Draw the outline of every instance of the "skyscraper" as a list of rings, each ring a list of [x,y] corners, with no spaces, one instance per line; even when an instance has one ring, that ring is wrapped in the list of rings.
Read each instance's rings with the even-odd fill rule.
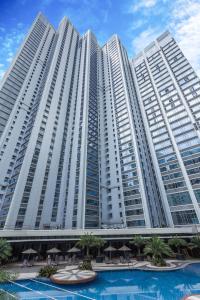
[[[188,224],[199,223],[200,219],[200,175],[199,171],[200,133],[200,104],[200,81],[179,47],[169,32],[166,32],[150,45],[132,61],[134,80],[138,94],[141,110],[153,161],[159,187],[165,206],[166,216],[171,225],[184,225]]]
[[[34,73],[37,73],[36,69],[34,69],[35,63],[37,59],[40,60],[41,52],[44,47],[48,47],[49,43],[49,37],[51,37],[53,30],[52,26],[48,23],[45,17],[39,14],[35,21],[31,27],[29,32],[27,35],[10,67],[6,73],[1,83],[0,88],[0,127],[0,138],[3,132],[16,101],[19,95],[23,93],[23,89],[25,84],[25,81],[31,72],[31,68]]]
[[[151,165],[151,160],[148,153],[147,144],[139,109],[130,66],[126,51],[118,38],[115,34],[106,44],[102,49],[102,59],[101,64],[102,72],[101,95],[99,103],[100,127],[101,163],[101,186],[100,194],[102,224],[120,224],[125,227],[144,226],[148,227],[161,225],[163,221],[158,191],[156,189],[155,179]],[[159,213],[156,213],[156,208]],[[149,180],[151,177],[151,184]],[[147,156],[149,160],[146,160]]]
[[[167,31],[130,62],[126,52],[117,35],[113,35],[105,45],[101,48],[91,30],[81,36],[67,18],[64,17],[56,31],[40,13],[33,24],[29,33],[1,84],[0,95],[6,95],[0,114],[1,129],[0,148],[0,228],[10,229],[77,228],[99,228],[180,226],[199,223],[200,217],[199,206],[200,196],[198,158],[200,146],[198,117],[200,84],[198,78],[171,35]],[[15,83],[17,89],[14,93],[10,86],[10,80]],[[30,37],[37,33],[37,47],[36,40]],[[191,164],[197,164],[196,168],[191,168]]]

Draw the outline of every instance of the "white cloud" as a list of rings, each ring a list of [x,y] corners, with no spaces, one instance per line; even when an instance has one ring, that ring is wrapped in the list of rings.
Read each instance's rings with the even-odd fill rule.
[[[21,23],[17,23],[19,24],[15,27],[17,28],[12,28],[1,35],[1,39],[0,56],[0,79],[2,79],[6,69],[9,67],[11,60],[12,62],[13,57],[22,41],[24,36],[24,33],[25,29],[23,24]]]
[[[182,0],[170,1],[166,0],[154,1],[142,1],[135,5],[135,11],[139,7],[144,7],[144,4],[147,8],[155,5],[154,10],[156,11],[162,8],[165,13],[166,21],[159,24],[157,21],[155,27],[148,27],[141,32],[137,37],[133,39],[132,44],[132,48],[134,53],[136,54],[144,49],[151,42],[167,29],[169,29],[172,34],[175,38],[185,55],[200,76],[200,0]],[[152,19],[148,19],[150,23]]]
[[[151,8],[155,6],[157,2],[157,0],[139,0],[139,1],[137,0],[135,4],[134,2],[133,6],[132,4],[130,8],[130,12],[134,13],[142,9],[147,9]]]
[[[156,39],[160,34],[161,32],[156,28],[152,28],[150,27],[144,31],[141,32],[139,36],[135,38],[132,42],[132,44],[134,51],[136,54],[144,49],[150,43]]]
[[[106,23],[108,20],[108,10],[105,10],[103,13],[103,23]]]
[[[13,57],[9,57],[5,60],[10,63],[12,61]]]
[[[19,28],[19,29],[23,28],[24,24],[22,22],[18,22],[20,23],[17,23],[17,28]]]
[[[1,69],[0,69],[0,81],[2,79],[5,73],[5,70]]]
[[[145,19],[138,19],[136,22],[134,19],[134,23],[130,27],[129,31],[131,31],[131,32],[135,30],[140,28],[145,25],[146,21]]]
[[[172,11],[171,16],[171,20],[169,26],[170,30],[175,37],[184,53],[189,60],[192,65],[196,70],[199,76],[200,74],[200,17],[200,0],[177,0],[174,5]]]

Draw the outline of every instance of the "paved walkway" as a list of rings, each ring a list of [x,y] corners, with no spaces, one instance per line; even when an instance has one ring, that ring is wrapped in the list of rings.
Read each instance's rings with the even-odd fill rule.
[[[31,267],[22,267],[22,264],[20,264],[14,263],[16,264],[12,264],[8,265],[5,269],[10,272],[16,274],[17,279],[32,279],[37,277],[39,273],[39,271],[42,267],[46,266],[46,263],[40,263],[42,264],[37,263],[37,264]],[[70,270],[78,268],[78,266],[66,266],[66,264],[60,264],[57,269],[61,269],[65,268],[66,270]]]
[[[140,262],[135,260],[129,263],[123,264],[104,264],[106,263],[99,264],[95,263],[93,264],[93,268],[95,271],[108,270],[133,269],[146,270],[163,271],[178,270],[176,269],[184,268],[187,264],[191,263],[200,262],[200,260],[182,260],[184,261],[176,260],[166,260],[167,264],[165,267],[158,267],[153,265],[148,261],[144,261]]]
[[[164,267],[156,267],[152,265],[149,261],[144,261],[140,262],[135,260],[133,260],[129,263],[123,263],[112,264],[114,263],[109,264],[92,262],[94,272],[95,271],[115,270],[128,269],[151,270],[162,271],[169,270],[173,270],[183,268],[187,265],[191,263],[195,263],[199,262],[200,264],[200,260],[186,260],[182,261],[178,260],[166,260],[168,266]],[[12,264],[8,265],[5,269],[17,275],[17,279],[29,279],[37,277],[40,269],[42,267],[47,264],[44,262],[40,263],[38,263],[31,267],[21,267],[21,264]],[[79,267],[76,265],[70,265],[70,266],[65,263],[61,262],[58,267],[58,270],[62,269],[69,270],[76,269]]]
[[[192,296],[187,296],[182,299],[184,300],[200,300],[200,295],[190,295]]]

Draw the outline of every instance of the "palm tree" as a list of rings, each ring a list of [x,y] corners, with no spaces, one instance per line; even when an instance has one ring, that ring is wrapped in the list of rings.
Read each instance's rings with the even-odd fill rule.
[[[197,235],[193,237],[188,245],[191,250],[196,249],[194,250],[198,250],[194,252],[192,250],[192,255],[194,255],[198,257],[199,257],[200,243],[200,236],[198,235]]]
[[[4,261],[8,259],[9,256],[10,258],[12,251],[12,249],[9,243],[4,239],[0,239],[0,261],[1,261],[5,260]]]
[[[177,250],[178,254],[181,254],[181,249],[182,247],[186,247],[187,245],[187,243],[184,239],[180,238],[178,238],[177,236],[173,238],[168,241],[169,246],[173,247]]]
[[[189,242],[189,247],[192,249],[200,249],[200,236],[194,236],[191,240],[190,244]]]
[[[164,262],[163,256],[171,256],[173,253],[168,244],[167,245],[164,241],[157,237],[152,237],[147,243],[144,249],[144,254],[147,255],[151,255],[152,259],[152,260],[155,265],[162,266],[166,265],[165,260]]]
[[[141,256],[141,249],[145,244],[146,243],[145,239],[141,236],[137,235],[138,236],[134,236],[130,242],[130,244],[134,244],[136,246],[137,250],[137,256]]]
[[[94,243],[95,245],[93,246],[97,247],[98,251],[98,256],[102,255],[101,254],[100,251],[100,247],[101,249],[104,245],[105,244],[105,240],[103,240],[103,239],[99,237],[95,237],[95,242]]]
[[[90,248],[94,247],[95,245],[96,237],[90,233],[91,234],[87,233],[85,235],[81,236],[80,240],[75,244],[83,249],[86,249],[86,256],[89,257],[89,252]]]

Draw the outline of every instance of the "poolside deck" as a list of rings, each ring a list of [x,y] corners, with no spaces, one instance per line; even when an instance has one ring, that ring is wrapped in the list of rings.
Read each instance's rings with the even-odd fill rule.
[[[94,271],[117,270],[128,269],[149,270],[162,271],[180,269],[191,263],[200,263],[200,260],[189,260],[185,261],[175,260],[167,260],[168,266],[164,267],[158,267],[152,266],[150,262],[148,261],[144,261],[140,262],[140,261],[133,260],[129,263],[119,263],[115,264],[111,263],[110,264],[102,263],[96,263],[94,260],[92,263],[93,269]],[[40,268],[46,265],[46,263],[44,262],[39,262],[34,264],[34,266],[30,267],[22,267],[22,264],[18,263],[6,265],[5,269],[17,275],[17,279],[30,279],[35,278],[38,276]],[[78,269],[78,265],[67,265],[66,262],[60,262],[58,266],[57,266],[59,271],[59,269],[71,270]],[[191,299],[186,299],[189,300],[193,300]]]
[[[200,296],[198,293],[197,295],[193,295],[184,297],[183,300],[200,300]]]

